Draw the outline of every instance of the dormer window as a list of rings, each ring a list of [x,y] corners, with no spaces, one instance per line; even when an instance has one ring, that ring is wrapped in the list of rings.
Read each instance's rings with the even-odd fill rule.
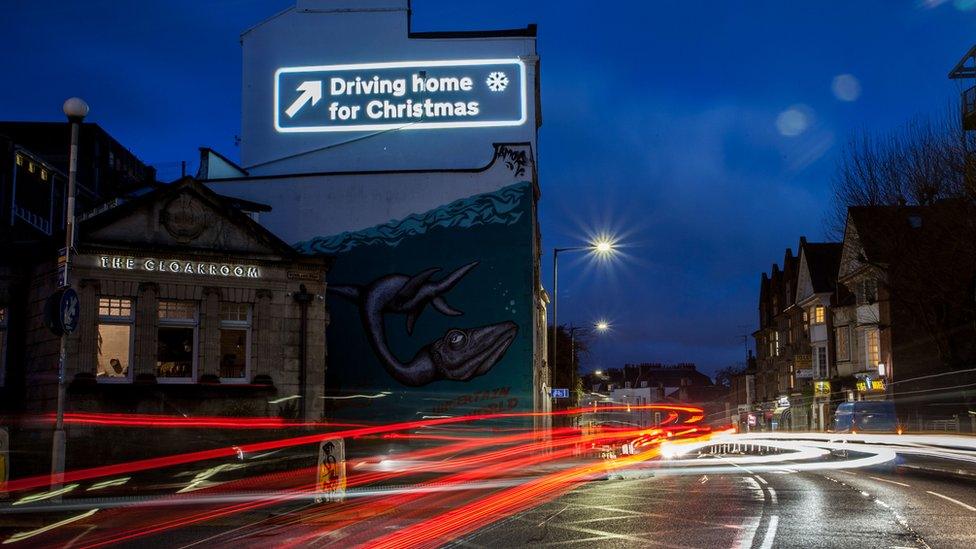
[[[877,302],[877,280],[872,278],[864,278],[858,285],[858,289],[857,296],[859,305],[869,305]]]

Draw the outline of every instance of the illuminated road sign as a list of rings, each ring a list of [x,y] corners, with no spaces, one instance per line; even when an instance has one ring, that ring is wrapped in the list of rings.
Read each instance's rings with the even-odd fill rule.
[[[289,67],[277,69],[274,78],[274,128],[280,133],[367,131],[518,126],[527,120],[525,63],[518,59],[484,59],[480,60],[451,60]]]

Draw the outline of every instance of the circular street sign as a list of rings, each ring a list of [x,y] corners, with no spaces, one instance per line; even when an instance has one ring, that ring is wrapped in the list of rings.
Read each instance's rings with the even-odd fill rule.
[[[77,328],[80,315],[80,301],[77,292],[71,288],[63,288],[50,295],[45,305],[45,324],[55,335],[59,336],[72,333]]]

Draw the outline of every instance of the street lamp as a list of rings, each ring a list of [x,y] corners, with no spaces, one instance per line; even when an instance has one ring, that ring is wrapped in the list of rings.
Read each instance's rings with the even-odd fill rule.
[[[552,297],[553,309],[553,325],[552,334],[553,358],[552,371],[554,376],[558,352],[557,334],[558,324],[557,318],[558,306],[558,257],[561,252],[568,252],[587,251],[600,257],[606,257],[613,254],[616,246],[613,239],[602,235],[586,246],[554,248],[553,253],[553,293]]]
[[[571,362],[570,367],[571,371],[570,382],[574,384],[576,375],[575,354],[575,335],[576,331],[586,329],[583,327],[571,326],[569,328],[571,339]],[[590,333],[606,333],[609,329],[609,322],[605,320],[601,320],[597,322],[589,329]],[[597,375],[600,375],[600,370],[597,370]]]
[[[89,111],[89,105],[81,98],[71,97],[63,103],[63,112],[67,117],[71,127],[66,215],[66,229],[63,259],[59,258],[62,266],[58,285],[63,288],[70,288],[70,268],[72,251],[75,243],[75,205],[79,126]],[[58,387],[56,421],[52,444],[52,489],[59,489],[63,481],[66,439],[63,425],[65,398],[65,371],[67,332],[60,335],[60,347],[58,369]]]

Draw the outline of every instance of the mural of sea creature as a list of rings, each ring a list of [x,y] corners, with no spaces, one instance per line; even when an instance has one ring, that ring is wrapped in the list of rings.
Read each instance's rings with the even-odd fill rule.
[[[516,337],[519,326],[510,321],[472,328],[451,328],[440,338],[422,347],[408,363],[401,362],[389,349],[384,328],[384,314],[405,314],[407,334],[412,334],[417,319],[428,304],[444,315],[459,316],[464,313],[450,306],[443,297],[467,274],[479,264],[475,261],[467,264],[438,280],[431,280],[441,269],[436,267],[427,269],[413,276],[396,273],[385,275],[364,286],[342,285],[328,287],[328,291],[353,302],[358,306],[362,323],[373,350],[391,376],[404,385],[419,386],[441,379],[465,381],[486,373],[499,361]]]

